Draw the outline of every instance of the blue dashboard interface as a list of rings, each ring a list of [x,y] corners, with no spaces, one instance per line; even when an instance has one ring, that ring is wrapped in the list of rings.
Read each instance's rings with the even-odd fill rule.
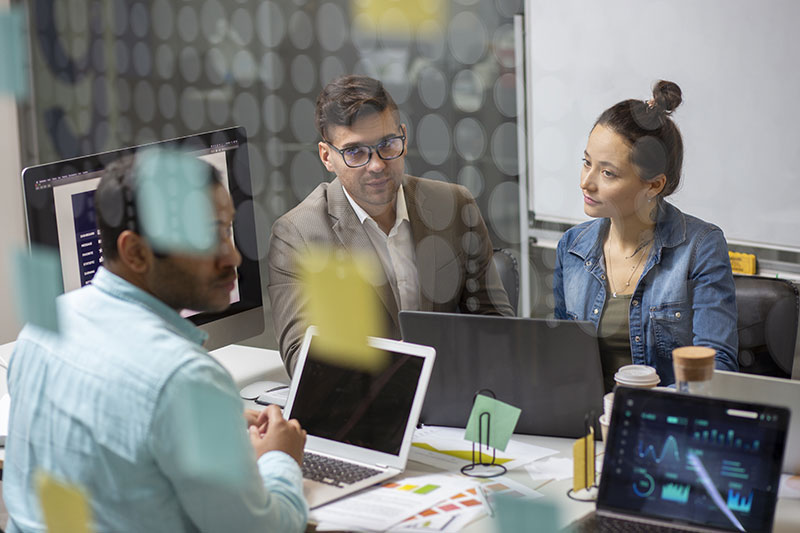
[[[617,388],[597,508],[666,520],[681,524],[697,524],[731,531],[764,532],[771,530],[789,416],[787,409],[664,392]]]

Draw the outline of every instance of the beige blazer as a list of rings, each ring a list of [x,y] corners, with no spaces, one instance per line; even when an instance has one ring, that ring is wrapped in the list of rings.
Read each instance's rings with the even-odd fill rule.
[[[404,175],[403,186],[415,248],[420,288],[420,311],[461,312],[512,316],[513,311],[492,260],[492,246],[486,226],[477,205],[467,189],[462,186]],[[306,327],[307,302],[301,290],[297,260],[310,246],[321,245],[374,254],[376,264],[380,264],[367,234],[344,194],[341,182],[337,178],[329,183],[322,183],[299,204],[276,221],[273,226],[268,256],[269,272],[268,290],[275,330],[284,363],[291,376]],[[386,335],[400,339],[397,301],[387,281],[375,288],[385,310]]]

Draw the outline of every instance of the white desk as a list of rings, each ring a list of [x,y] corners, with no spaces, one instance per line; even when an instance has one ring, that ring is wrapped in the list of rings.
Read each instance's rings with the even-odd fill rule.
[[[278,352],[274,350],[266,350],[236,346],[220,349],[212,353],[232,374],[239,387],[258,380],[270,380],[283,381],[288,379]],[[595,509],[593,503],[575,501],[565,496],[572,483],[572,479],[545,482],[532,480],[524,468],[517,468],[506,474],[513,480],[535,489],[545,496],[540,502],[550,502],[558,508],[562,527],[580,518]],[[800,529],[800,500],[783,499],[778,502],[773,533],[797,533]],[[513,437],[523,442],[558,450],[560,454],[554,457],[571,457],[573,440],[561,438],[523,435]],[[471,524],[464,531],[468,533],[496,532],[490,518],[486,517]],[[409,460],[407,471],[410,475],[436,472],[436,468]],[[247,406],[253,408],[263,408],[253,402],[246,402]],[[603,447],[601,442],[597,447],[598,453],[602,452]],[[244,381],[248,376],[252,376],[251,381]]]
[[[239,388],[259,380],[288,381],[288,376],[277,351],[236,345],[216,350],[212,354],[232,375],[236,384]],[[579,518],[593,510],[593,504],[574,501],[565,496],[573,480],[542,482],[534,482],[523,468],[518,468],[505,475],[544,494],[543,502],[551,502],[559,508],[561,524],[565,525]],[[773,533],[795,533],[800,530],[800,500],[781,499],[778,503]],[[572,440],[568,439],[522,435],[514,437],[524,442],[558,450],[558,457],[571,457]],[[472,524],[464,530],[469,533],[488,532],[495,531],[490,518],[486,517]],[[410,474],[432,472],[437,470],[430,466],[410,461],[407,468]],[[0,345],[0,355],[7,361],[13,348],[13,342],[5,345]],[[0,388],[5,392],[5,373],[3,373]],[[249,407],[262,408],[253,402],[246,402]],[[602,443],[597,448],[602,451]],[[0,447],[0,453],[4,454],[4,450]]]

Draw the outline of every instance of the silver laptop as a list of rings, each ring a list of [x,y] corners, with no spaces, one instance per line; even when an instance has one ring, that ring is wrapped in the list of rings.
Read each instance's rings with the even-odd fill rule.
[[[613,531],[679,531],[768,533],[772,530],[780,473],[790,415],[787,408],[657,391],[619,387],[616,391],[595,512],[574,524],[570,530],[580,532]]]
[[[480,389],[491,389],[498,399],[523,409],[516,427],[517,433],[577,438],[585,433],[585,415],[593,410],[598,415],[602,413],[603,379],[595,329],[591,322],[407,311],[401,311],[399,315],[402,340],[435,347],[437,360],[421,417],[423,424],[457,427],[465,427],[470,414],[474,395]]]
[[[435,356],[434,348],[385,339],[369,338],[369,344],[385,353],[388,361],[383,369],[374,373],[333,365],[318,357],[319,350],[316,330],[312,325],[306,332],[284,411],[284,417],[297,419],[308,434],[303,463],[304,492],[310,507],[314,508],[404,472],[410,447],[430,378]]]
[[[742,373],[715,370],[711,385],[713,397],[742,401],[763,402],[788,408],[794,414],[789,428],[787,442],[782,471],[791,474],[800,474],[800,381]]]

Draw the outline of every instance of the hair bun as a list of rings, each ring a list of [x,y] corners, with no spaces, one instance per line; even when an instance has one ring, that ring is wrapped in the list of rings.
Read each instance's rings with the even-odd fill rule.
[[[682,92],[678,85],[671,81],[659,80],[655,85],[653,89],[653,108],[668,115],[672,113],[682,102]]]

